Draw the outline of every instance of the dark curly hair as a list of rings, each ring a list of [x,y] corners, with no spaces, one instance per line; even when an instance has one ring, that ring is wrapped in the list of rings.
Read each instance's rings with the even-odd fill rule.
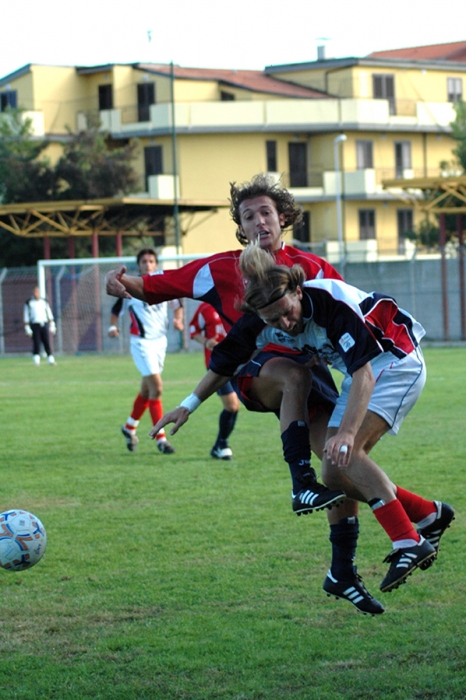
[[[302,219],[302,212],[295,202],[294,198],[288,190],[282,187],[279,182],[275,182],[271,177],[264,173],[261,173],[254,176],[251,181],[237,186],[235,182],[230,182],[230,214],[233,220],[238,226],[236,236],[239,242],[243,245],[248,245],[248,240],[241,231],[241,221],[239,207],[244,200],[264,196],[271,198],[275,203],[279,214],[284,214],[285,218],[284,229],[298,222]]]

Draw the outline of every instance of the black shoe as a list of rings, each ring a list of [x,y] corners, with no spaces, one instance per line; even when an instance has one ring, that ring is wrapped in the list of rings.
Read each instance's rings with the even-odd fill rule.
[[[225,447],[214,446],[210,452],[210,454],[213,458],[223,460],[231,460],[233,455],[231,448],[227,446]]]
[[[421,538],[420,542],[414,546],[392,550],[388,556],[384,559],[384,562],[390,562],[390,569],[379,587],[382,592],[388,592],[397,588],[400,584],[404,583],[409,575],[422,564],[432,563],[436,556],[436,549],[426,540]]]
[[[431,524],[423,528],[418,529],[418,534],[429,542],[434,547],[437,556],[439,549],[439,541],[445,530],[449,528],[451,523],[455,517],[455,511],[450,505],[439,501],[434,501],[437,509],[437,516],[435,521]],[[420,565],[420,568],[424,570],[430,567],[434,560],[430,560]]]
[[[383,613],[385,609],[382,604],[378,601],[369,593],[365,587],[361,577],[355,571],[353,578],[346,581],[339,581],[335,579],[329,570],[323,585],[323,589],[329,597],[333,596],[338,599],[342,599],[347,600],[355,606],[358,611],[372,616]]]
[[[157,446],[160,452],[164,454],[172,454],[176,452],[175,448],[166,440],[159,440],[161,441],[157,442]]]
[[[139,440],[134,431],[134,433],[129,430],[124,426],[122,426],[121,431],[126,441],[128,451],[136,451]]]
[[[292,494],[292,507],[294,512],[298,515],[310,513],[314,510],[318,511],[327,508],[331,509],[331,507],[340,503],[344,500],[346,496],[344,492],[340,490],[331,490],[317,482],[312,482],[302,489]]]

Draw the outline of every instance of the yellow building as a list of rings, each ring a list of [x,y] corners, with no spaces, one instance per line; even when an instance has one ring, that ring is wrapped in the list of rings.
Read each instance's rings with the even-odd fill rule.
[[[199,69],[147,64],[65,67],[30,65],[0,79],[1,110],[13,105],[23,108],[33,121],[35,134],[50,139],[50,156],[56,157],[67,131],[83,129],[96,116],[116,144],[138,139],[136,168],[140,175],[140,197],[171,199],[176,191],[180,200],[227,200],[230,181],[243,182],[259,171],[268,171],[290,188],[305,212],[303,227],[287,235],[336,261],[343,246],[353,259],[369,260],[381,255],[412,254],[402,234],[418,223],[413,208],[382,188],[383,179],[440,175],[442,162],[452,162],[451,121],[455,118],[454,103],[463,98],[463,77],[466,71],[466,42],[374,53],[364,58],[327,59],[320,53],[319,60],[301,64],[270,66],[261,71]],[[183,254],[214,252],[236,246],[233,225],[225,208],[211,215],[197,214],[181,221]],[[172,229],[167,225],[165,245],[174,244]]]

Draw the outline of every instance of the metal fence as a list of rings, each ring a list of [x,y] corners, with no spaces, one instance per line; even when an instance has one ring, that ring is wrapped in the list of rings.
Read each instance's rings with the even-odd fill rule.
[[[73,354],[89,352],[116,353],[127,353],[129,349],[128,318],[121,318],[122,333],[117,341],[107,336],[112,305],[116,300],[105,293],[105,274],[124,260],[131,274],[138,274],[133,259],[100,259],[98,263],[86,261],[60,261],[52,266],[43,267],[39,277],[37,268],[5,268],[0,271],[0,356],[31,352],[31,340],[24,334],[23,307],[38,282],[46,293],[57,323],[57,334],[53,340],[55,354]],[[403,261],[347,263],[343,270],[345,281],[368,291],[376,290],[392,295],[400,305],[414,315],[426,329],[426,339],[432,341],[464,341],[465,280],[459,259],[455,257],[442,262],[439,256],[430,259]],[[168,352],[174,352],[182,348],[192,351],[201,350],[200,344],[189,340],[188,329],[182,334],[171,329],[168,334]],[[197,301],[184,300],[187,323],[198,305]]]

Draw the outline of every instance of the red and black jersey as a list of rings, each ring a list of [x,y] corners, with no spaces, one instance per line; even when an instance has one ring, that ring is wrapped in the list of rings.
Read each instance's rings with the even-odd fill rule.
[[[245,314],[230,331],[226,339],[214,348],[209,368],[218,374],[225,376],[233,376],[239,366],[249,361],[257,349],[262,350],[271,343],[312,356],[317,355],[334,368],[345,374],[351,375],[364,365],[384,353],[389,353],[401,359],[414,351],[425,332],[422,326],[407,312],[399,307],[392,297],[375,292],[367,293],[341,281],[327,279],[310,281],[304,283],[302,304],[303,316],[303,330],[298,336],[292,336],[277,328],[268,326],[257,315]]]
[[[238,261],[242,251],[236,250],[217,254],[190,262],[178,269],[168,270],[151,275],[143,276],[145,298],[151,304],[158,304],[169,299],[184,298],[198,299],[212,305],[222,319],[227,331],[242,314],[235,306],[237,301],[241,301],[244,282],[239,269]],[[276,263],[290,267],[298,263],[302,266],[307,280],[329,278],[342,280],[340,274],[325,260],[313,254],[282,244],[281,248],[274,253]]]

